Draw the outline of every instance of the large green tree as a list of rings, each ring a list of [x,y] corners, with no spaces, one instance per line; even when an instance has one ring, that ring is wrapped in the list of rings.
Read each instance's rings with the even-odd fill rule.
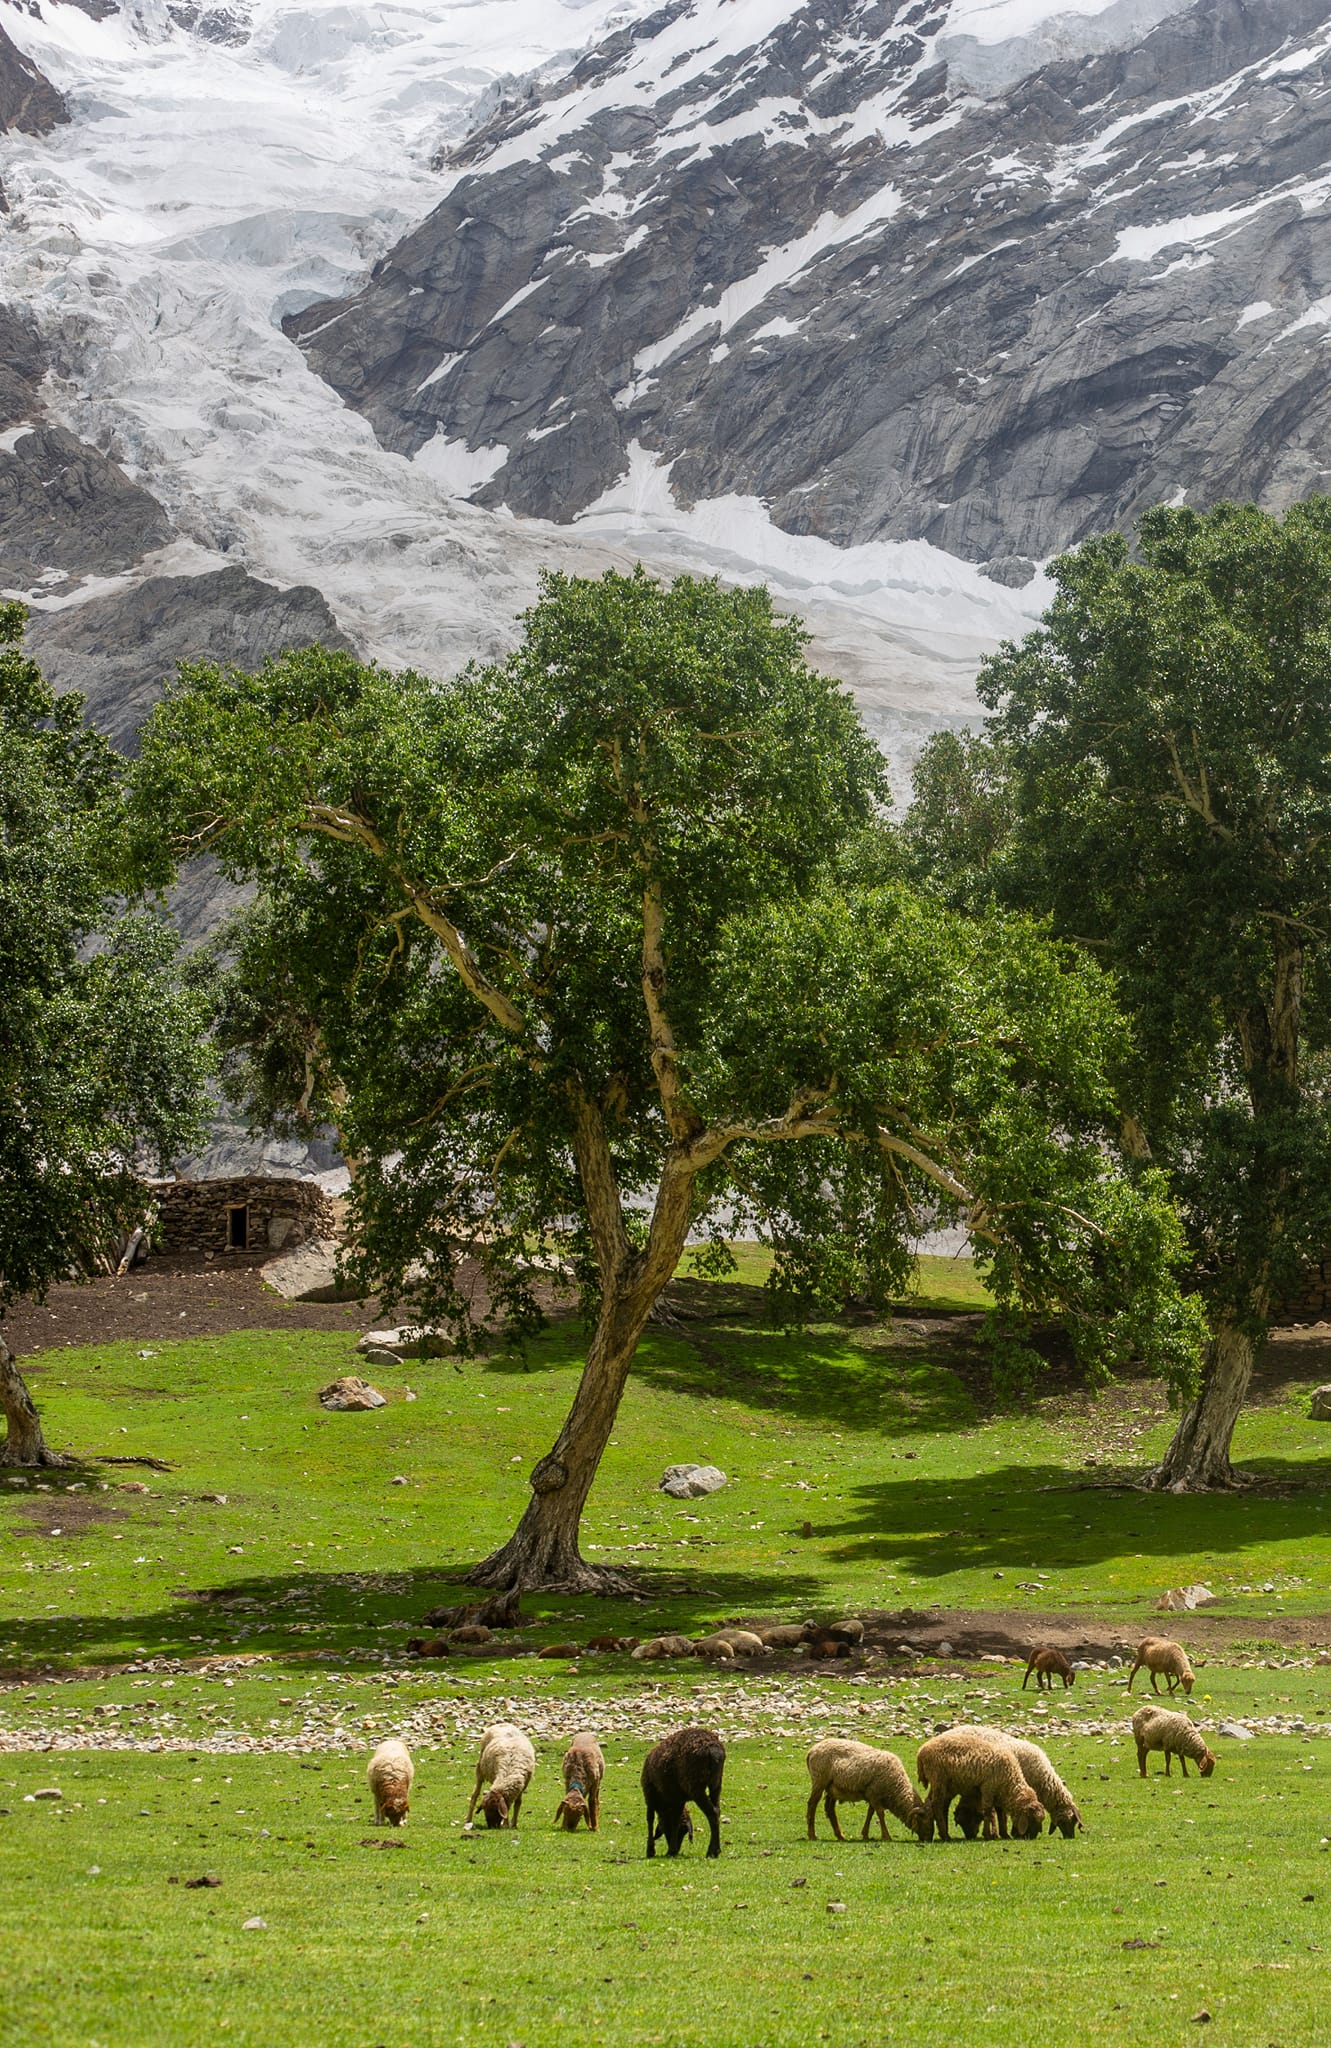
[[[557,1238],[571,1260],[591,1322],[586,1367],[564,1427],[531,1473],[532,1498],[513,1537],[473,1574],[484,1584],[613,1585],[579,1556],[579,1523],[647,1316],[674,1272],[689,1233],[756,1228],[776,1246],[777,1286],[794,1306],[837,1297],[849,1280],[883,1299],[907,1280],[911,1229],[938,1209],[969,1214],[1014,1331],[1024,1310],[1063,1312],[1092,1366],[1140,1350],[1186,1378],[1195,1337],[1171,1276],[1177,1228],[1149,1173],[1121,1170],[1105,1147],[1106,1067],[1123,1031],[1103,976],[1017,919],[972,926],[894,883],[882,860],[883,765],[844,691],[806,665],[799,626],[773,615],[767,594],[681,578],[666,589],[641,573],[589,582],[551,577],[512,657],[444,684],[312,649],[248,675],[187,669],[145,729],[137,789],[148,838],[167,830],[170,859],[208,848],[233,877],[260,885],[264,920],[289,932],[297,1011],[319,1021],[319,1060],[339,1079],[343,1136],[361,1162],[353,1195],[364,1279],[453,1322],[465,1345],[473,1275],[517,1325],[532,1322],[531,1255]]]
[[[990,713],[982,735],[936,741],[922,760],[909,830],[926,873],[957,903],[997,902],[1051,913],[1056,927],[1112,969],[1134,1026],[1135,1052],[1117,1078],[1128,1143],[1167,1169],[1189,1233],[1193,1283],[1206,1305],[1211,1333],[1202,1379],[1155,1477],[1177,1490],[1230,1485],[1232,1433],[1272,1318],[1331,1242],[1331,1110],[1326,1053],[1331,1023],[1331,500],[1320,498],[1273,517],[1251,507],[1155,511],[1142,520],[1135,550],[1118,534],[1091,541],[1052,566],[1058,594],[1037,631],[985,664],[978,690]]]
[[[42,1296],[53,1280],[84,1268],[91,1252],[120,1236],[143,1216],[141,1174],[197,1140],[206,1099],[207,1011],[203,998],[185,993],[175,972],[175,934],[156,917],[120,914],[116,897],[127,873],[121,764],[106,743],[82,724],[82,699],[73,693],[57,698],[22,649],[23,607],[0,605],[0,1316],[19,1296]],[[0,1333],[0,1412],[6,1420],[0,1465],[53,1463],[34,1403]]]

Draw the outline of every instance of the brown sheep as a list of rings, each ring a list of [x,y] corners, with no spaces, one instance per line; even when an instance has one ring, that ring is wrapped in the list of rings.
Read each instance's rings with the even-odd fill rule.
[[[961,1726],[932,1737],[921,1746],[917,1756],[917,1774],[928,1795],[928,1812],[941,1840],[948,1840],[948,1811],[953,1800],[971,1793],[987,1826],[991,1815],[1000,1829],[1009,1823],[1014,1837],[1023,1838],[1039,1834],[1046,1812],[1035,1794],[1027,1784],[1010,1741],[990,1730]]]
[[[1049,1833],[1059,1831],[1069,1839],[1085,1827],[1074,1800],[1044,1751],[1038,1744],[986,1727],[979,1732],[1010,1744],[1026,1781],[1044,1806],[1049,1818]],[[954,1819],[968,1839],[973,1839],[985,1823],[975,1794],[965,1794],[957,1803]],[[995,1818],[995,1832],[1006,1833],[1005,1827]]]
[[[1067,1658],[1061,1650],[1051,1646],[1043,1646],[1032,1650],[1025,1672],[1022,1689],[1024,1690],[1033,1671],[1037,1676],[1037,1690],[1052,1689],[1054,1676],[1061,1677],[1064,1689],[1070,1689],[1075,1683],[1075,1673]]]
[[[1168,1639],[1149,1636],[1138,1645],[1135,1661],[1130,1671],[1127,1690],[1132,1691],[1136,1672],[1143,1667],[1149,1671],[1152,1691],[1158,1693],[1157,1676],[1166,1675],[1170,1694],[1181,1684],[1186,1695],[1192,1692],[1195,1676],[1183,1646]]]
[[[720,1855],[720,1801],[726,1751],[720,1736],[711,1730],[694,1725],[672,1731],[654,1746],[644,1762],[641,1779],[646,1805],[648,1858],[655,1857],[655,1840],[665,1838],[668,1857],[676,1856],[686,1836],[692,1839],[692,1827],[686,1807],[690,1801],[697,1805],[709,1824],[708,1858]]]
[[[692,1657],[695,1647],[690,1638],[677,1633],[672,1633],[645,1641],[637,1645],[631,1654],[635,1661],[650,1661]]]
[[[562,1760],[562,1770],[565,1792],[555,1815],[555,1825],[570,1833],[576,1831],[579,1821],[585,1819],[589,1831],[598,1832],[600,1790],[604,1775],[604,1757],[596,1738],[588,1731],[574,1737]]]
[[[1137,1748],[1140,1776],[1147,1777],[1146,1759],[1150,1751],[1161,1750],[1165,1757],[1165,1775],[1169,1777],[1172,1757],[1178,1755],[1183,1776],[1187,1777],[1187,1758],[1192,1757],[1202,1777],[1209,1777],[1215,1769],[1217,1760],[1201,1733],[1186,1715],[1146,1704],[1133,1715],[1132,1726]]]
[[[861,1839],[867,1839],[876,1815],[883,1840],[889,1839],[885,1811],[890,1811],[924,1841],[933,1833],[925,1804],[917,1797],[904,1766],[894,1754],[853,1740],[829,1738],[812,1745],[806,1759],[812,1787],[805,1814],[809,1840],[816,1839],[815,1818],[820,1797],[837,1841],[844,1841],[836,1810],[838,1802],[868,1803]]]

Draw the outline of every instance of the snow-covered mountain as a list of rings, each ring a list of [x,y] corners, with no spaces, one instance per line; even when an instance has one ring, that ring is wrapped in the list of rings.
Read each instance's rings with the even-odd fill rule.
[[[1323,485],[1330,428],[1323,363],[1331,306],[1331,0],[620,0],[0,0],[0,584],[36,597],[36,647],[57,677],[91,688],[96,715],[124,739],[164,668],[187,652],[252,660],[285,641],[338,631],[368,653],[440,669],[503,646],[544,562],[584,568],[632,558],[765,578],[812,619],[821,657],[844,674],[899,763],[933,725],[967,715],[978,654],[1039,612],[1049,553],[1150,501],[1251,493],[1277,504]]]

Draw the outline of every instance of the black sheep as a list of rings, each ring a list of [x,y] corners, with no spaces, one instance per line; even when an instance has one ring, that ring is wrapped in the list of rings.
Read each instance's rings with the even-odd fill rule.
[[[696,1804],[709,1824],[708,1858],[720,1855],[720,1803],[726,1746],[716,1732],[695,1725],[672,1731],[651,1750],[643,1764],[642,1781],[647,1817],[647,1855],[654,1858],[658,1834],[667,1842],[667,1855],[677,1856],[684,1840],[692,1831],[686,1809],[688,1801]]]

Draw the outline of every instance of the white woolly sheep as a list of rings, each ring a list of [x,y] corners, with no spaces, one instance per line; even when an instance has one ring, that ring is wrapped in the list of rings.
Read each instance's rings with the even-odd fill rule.
[[[562,1760],[562,1772],[565,1790],[555,1816],[555,1826],[574,1833],[580,1820],[585,1819],[590,1832],[598,1832],[600,1790],[604,1775],[604,1755],[593,1733],[585,1731],[574,1737]]]
[[[410,1794],[414,1776],[414,1764],[407,1746],[401,1740],[390,1738],[380,1743],[367,1765],[367,1776],[375,1805],[375,1823],[382,1826],[385,1821],[394,1826],[400,1826],[408,1815]]]
[[[1165,1758],[1165,1775],[1170,1776],[1172,1756],[1178,1755],[1184,1777],[1188,1775],[1187,1758],[1194,1760],[1202,1777],[1210,1777],[1218,1761],[1200,1731],[1187,1715],[1146,1704],[1133,1715],[1132,1726],[1137,1748],[1140,1776],[1147,1777],[1146,1759],[1149,1751],[1163,1751]]]
[[[763,1628],[757,1632],[765,1647],[776,1650],[797,1649],[817,1632],[812,1621],[801,1624],[786,1624]]]
[[[1127,1690],[1132,1691],[1136,1672],[1143,1667],[1149,1671],[1152,1691],[1158,1693],[1157,1675],[1165,1675],[1168,1681],[1167,1689],[1171,1694],[1180,1683],[1189,1696],[1196,1680],[1186,1652],[1181,1645],[1166,1638],[1148,1637],[1138,1645],[1135,1661],[1131,1668]]]
[[[868,1802],[861,1839],[867,1839],[876,1815],[883,1839],[889,1839],[885,1813],[889,1811],[924,1841],[933,1833],[926,1806],[918,1797],[902,1762],[892,1753],[853,1740],[829,1738],[812,1745],[806,1756],[812,1787],[805,1813],[809,1840],[816,1839],[815,1818],[820,1797],[837,1841],[845,1841],[836,1812],[838,1802]]]
[[[530,1740],[514,1723],[498,1723],[484,1730],[476,1771],[476,1779],[466,1818],[470,1824],[479,1799],[488,1828],[516,1827],[521,1803],[536,1768],[536,1756]],[[482,1788],[489,1786],[482,1799]]]
[[[983,1729],[964,1726],[952,1728],[925,1741],[917,1754],[917,1774],[928,1795],[928,1811],[941,1839],[948,1840],[948,1811],[953,1800],[971,1793],[985,1825],[992,1814],[1000,1830],[1009,1823],[1014,1837],[1038,1835],[1045,1819],[1044,1807],[1026,1782],[1010,1740]]]

